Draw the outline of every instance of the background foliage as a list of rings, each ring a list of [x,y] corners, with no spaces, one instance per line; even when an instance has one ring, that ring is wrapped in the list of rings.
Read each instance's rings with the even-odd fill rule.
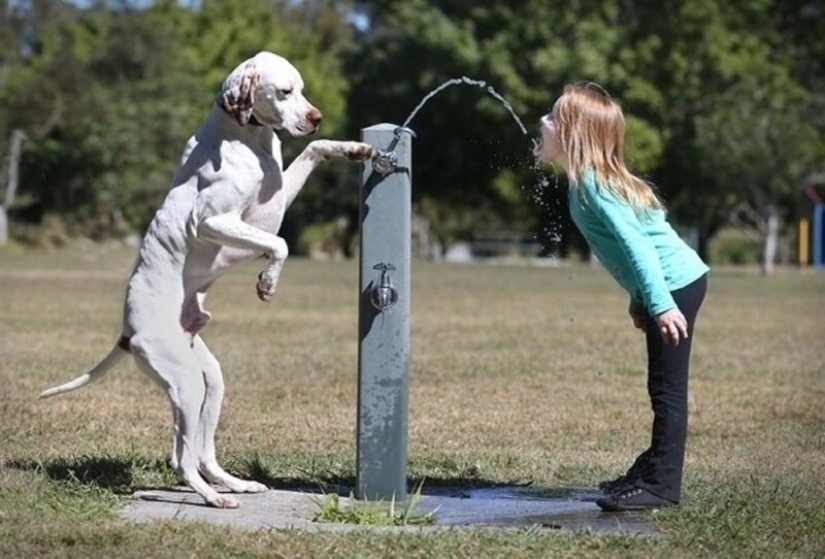
[[[486,82],[506,98],[529,131],[526,136],[501,104],[481,89],[463,84],[445,90],[409,123],[416,132],[414,204],[440,242],[471,238],[480,231],[515,230],[533,232],[553,250],[567,250],[554,233],[569,230],[564,211],[564,178],[552,179],[545,187],[529,153],[536,122],[567,82],[593,80],[620,99],[628,117],[630,165],[658,186],[677,222],[699,227],[701,252],[707,256],[707,244],[743,207],[752,216],[774,207],[787,225],[799,214],[802,184],[825,166],[825,45],[825,7],[812,0],[682,0],[664,3],[641,0],[519,0],[471,5],[457,0],[238,0],[183,2],[5,0],[0,21],[0,154],[7,154],[13,129],[27,132],[17,203],[8,210],[17,228],[58,218],[69,232],[97,238],[143,231],[163,197],[183,145],[202,119],[228,71],[259,50],[273,50],[292,60],[304,74],[308,95],[326,114],[323,137],[356,138],[361,128],[380,122],[402,123],[426,93],[452,78],[466,76]],[[332,222],[344,254],[352,244],[357,214],[357,167],[331,163],[314,176],[290,213],[283,233],[290,242],[312,226]],[[287,160],[303,147],[304,140],[286,141]]]

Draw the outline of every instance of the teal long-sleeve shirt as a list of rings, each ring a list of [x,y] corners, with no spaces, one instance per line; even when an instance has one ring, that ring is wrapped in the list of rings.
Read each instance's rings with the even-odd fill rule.
[[[579,183],[570,187],[569,208],[572,219],[601,263],[629,294],[631,306],[646,309],[651,315],[655,316],[677,307],[670,292],[686,286],[701,277],[709,268],[700,258],[678,235],[666,220],[664,209],[657,209],[638,215],[631,206],[606,189],[597,185],[595,173],[591,171],[585,174]]]

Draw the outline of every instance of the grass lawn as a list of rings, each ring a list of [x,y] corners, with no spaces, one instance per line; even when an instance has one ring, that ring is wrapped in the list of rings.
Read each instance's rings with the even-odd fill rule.
[[[783,269],[768,279],[745,269],[714,270],[695,336],[691,378],[690,431],[683,506],[650,515],[665,535],[657,538],[563,532],[456,529],[437,533],[365,530],[352,533],[250,532],[177,521],[130,526],[116,512],[136,488],[176,483],[165,461],[171,442],[169,406],[162,393],[127,360],[96,385],[48,401],[35,398],[42,390],[75,377],[102,358],[118,336],[123,292],[134,253],[119,248],[87,246],[51,253],[0,252],[0,557],[720,557],[824,557],[825,545],[825,275]],[[648,442],[651,417],[646,393],[644,341],[626,314],[626,297],[602,269],[570,263],[557,268],[413,263],[409,474],[429,485],[528,483],[544,488],[586,486],[623,471]],[[218,440],[219,458],[230,471],[278,486],[350,484],[355,476],[358,263],[291,259],[285,267],[277,297],[267,306],[254,295],[259,262],[237,271],[216,284],[206,305],[214,315],[203,336],[223,365],[228,390]]]

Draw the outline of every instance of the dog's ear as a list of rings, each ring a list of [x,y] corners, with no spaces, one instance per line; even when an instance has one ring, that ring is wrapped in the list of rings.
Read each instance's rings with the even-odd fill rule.
[[[223,85],[219,101],[222,108],[236,119],[241,126],[246,125],[252,116],[255,94],[260,80],[260,76],[254,63],[250,61],[238,67],[228,76]]]

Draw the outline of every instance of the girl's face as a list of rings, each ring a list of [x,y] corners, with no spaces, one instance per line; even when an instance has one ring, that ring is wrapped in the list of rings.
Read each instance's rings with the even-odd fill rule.
[[[561,161],[563,153],[555,122],[555,107],[552,112],[544,116],[540,120],[540,126],[541,140],[535,147],[532,154],[542,163],[546,164]]]

